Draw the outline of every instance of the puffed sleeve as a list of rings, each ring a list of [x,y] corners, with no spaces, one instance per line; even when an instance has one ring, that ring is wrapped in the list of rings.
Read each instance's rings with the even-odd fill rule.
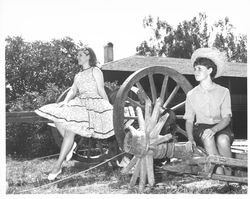
[[[231,100],[230,93],[228,89],[226,89],[225,93],[221,106],[221,117],[224,118],[230,116],[230,117],[232,116],[231,105]]]
[[[187,97],[185,103],[185,113],[183,117],[183,118],[187,120],[188,122],[193,123],[195,117],[195,113],[191,103],[190,94],[191,93],[187,93]]]

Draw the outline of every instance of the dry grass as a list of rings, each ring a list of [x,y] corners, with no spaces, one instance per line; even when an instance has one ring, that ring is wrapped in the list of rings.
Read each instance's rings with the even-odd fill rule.
[[[129,189],[128,186],[131,175],[121,175],[119,170],[113,170],[107,166],[103,166],[100,168],[92,170],[86,173],[82,173],[76,176],[52,185],[47,186],[48,183],[47,176],[56,160],[54,159],[23,161],[18,161],[7,157],[7,180],[9,187],[6,193],[9,194],[50,194],[58,193],[71,194],[75,193],[80,194],[129,194],[138,193],[137,188]],[[225,183],[212,180],[205,180],[196,176],[172,174],[167,172],[156,174],[156,186],[152,188],[148,187],[145,188],[144,194],[164,194],[187,193],[197,193],[214,194],[218,193],[247,194],[248,185],[240,185],[232,182],[229,186],[225,186]],[[88,165],[74,161],[64,162],[63,169],[63,173],[57,178],[59,180],[85,170],[89,168]],[[45,187],[34,189],[35,187],[39,187],[45,185]]]

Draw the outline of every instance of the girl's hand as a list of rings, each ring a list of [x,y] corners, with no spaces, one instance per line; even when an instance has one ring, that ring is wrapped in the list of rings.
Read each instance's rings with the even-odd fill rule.
[[[194,141],[189,140],[185,145],[187,152],[193,152],[193,146],[196,146],[196,142]]]
[[[211,139],[215,134],[215,132],[214,131],[210,129],[206,129],[203,133],[201,138],[204,140],[207,139]]]
[[[63,101],[61,102],[59,102],[58,105],[60,107],[66,106],[68,103]]]

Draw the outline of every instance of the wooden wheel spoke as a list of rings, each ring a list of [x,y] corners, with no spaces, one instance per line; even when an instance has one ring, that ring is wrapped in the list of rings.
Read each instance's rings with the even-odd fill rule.
[[[140,130],[144,132],[145,130],[145,121],[143,117],[142,109],[138,107],[137,106],[136,110],[138,117],[139,126]]]
[[[172,100],[174,98],[180,87],[179,85],[175,85],[177,86],[175,87],[166,101],[163,105],[164,108],[168,107],[167,106]]]
[[[134,107],[139,107],[143,109],[144,109],[144,106],[137,101],[134,100],[129,97],[127,97],[127,101]]]
[[[102,144],[102,143],[99,139],[97,142],[97,145],[100,150],[101,154],[104,154],[104,150]]]
[[[168,75],[165,75],[164,78],[162,85],[160,96],[160,97],[164,102],[164,98],[166,91],[168,79]]]
[[[170,108],[170,109],[174,111],[180,108],[185,105],[185,101],[184,101],[180,103]]]
[[[157,97],[157,95],[155,83],[153,77],[153,75],[151,74],[148,75],[150,86],[151,92],[153,104],[155,104]]]
[[[139,159],[138,157],[134,156],[131,160],[128,165],[121,170],[121,173],[126,174],[131,170],[129,169],[133,169],[131,168],[136,164]]]
[[[138,117],[136,116],[124,116],[124,119],[138,119]]]
[[[186,131],[184,131],[178,124],[176,127],[176,132],[180,133],[186,137],[187,138],[188,137]]]
[[[176,115],[176,119],[183,119],[183,116],[185,115]]]
[[[127,107],[124,107],[124,118],[125,122],[124,124],[124,128],[128,128],[128,126],[132,125],[134,123],[135,119],[138,120],[138,118],[135,114],[134,108],[131,106]]]
[[[139,82],[136,82],[136,85],[139,90],[137,93],[140,100],[140,101],[144,101],[142,103],[149,99],[150,99],[146,93],[142,86]]]
[[[90,138],[88,144],[87,158],[90,158],[91,154],[90,154],[92,146],[92,138]]]

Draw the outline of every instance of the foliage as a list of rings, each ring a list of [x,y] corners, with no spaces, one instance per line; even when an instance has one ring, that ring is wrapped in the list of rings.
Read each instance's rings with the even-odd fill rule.
[[[149,29],[151,31],[151,35],[149,39],[142,42],[136,49],[137,55],[150,56],[163,56],[179,58],[190,58],[194,50],[201,47],[209,47],[213,46],[225,51],[226,51],[229,59],[229,61],[247,62],[247,39],[246,35],[242,35],[236,36],[233,31],[233,25],[229,21],[228,16],[224,20],[220,20],[216,23],[209,29],[207,21],[207,17],[205,13],[199,13],[199,17],[194,17],[191,21],[184,20],[181,24],[180,22],[176,28],[174,28],[165,21],[159,19],[159,16],[156,21],[150,16],[144,18],[143,23],[145,29]]]
[[[45,90],[47,85],[52,83],[60,88],[64,86],[69,87],[72,83],[73,78],[75,73],[80,69],[77,67],[76,54],[78,47],[70,38],[66,38],[59,40],[54,40],[51,42],[45,42],[37,41],[32,43],[26,42],[20,37],[8,37],[6,40],[5,54],[6,66],[6,97],[7,103],[18,98],[19,97],[28,92],[36,92],[40,93]]]
[[[246,35],[242,35],[240,34],[237,38],[233,33],[234,26],[230,23],[228,16],[224,20],[220,20],[214,24],[214,27],[212,28],[213,32],[216,32],[215,39],[213,45],[215,47],[223,51],[227,52],[227,56],[229,61],[234,61],[238,62],[247,63],[247,37]]]

